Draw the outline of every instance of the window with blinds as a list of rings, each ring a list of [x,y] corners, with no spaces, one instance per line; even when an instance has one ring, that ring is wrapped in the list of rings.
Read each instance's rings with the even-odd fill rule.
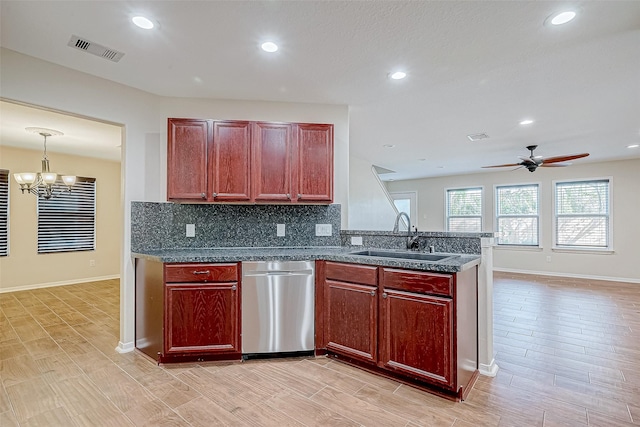
[[[38,214],[38,253],[48,253],[95,250],[96,187],[95,178],[78,178],[70,193],[63,184],[55,183],[55,190],[56,196],[48,200],[38,198],[37,206]]]
[[[598,179],[597,180],[560,182],[555,182],[555,245],[559,247],[588,248],[609,248],[611,244],[610,239],[610,179]]]
[[[496,228],[497,232],[496,241],[498,245],[539,246],[539,188],[538,184],[531,184],[528,185],[496,186]]]
[[[446,215],[447,231],[454,232],[480,232],[482,228],[482,187],[474,188],[450,189],[445,193],[447,193]]]
[[[9,189],[8,185],[9,179],[9,171],[0,169],[0,256],[8,256],[8,242],[9,225],[8,221],[9,215]]]

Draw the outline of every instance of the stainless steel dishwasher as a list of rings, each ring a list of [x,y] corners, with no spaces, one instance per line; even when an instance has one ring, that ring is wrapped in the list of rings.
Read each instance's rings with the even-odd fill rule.
[[[288,355],[292,353],[314,352],[314,261],[254,261],[242,263],[242,348],[243,358],[265,356]]]

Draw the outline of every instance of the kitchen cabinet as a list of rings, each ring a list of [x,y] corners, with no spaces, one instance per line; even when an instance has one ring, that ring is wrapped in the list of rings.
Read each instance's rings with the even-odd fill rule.
[[[256,202],[272,201],[277,202],[287,202],[292,200],[292,153],[295,142],[292,137],[292,125],[285,123],[275,123],[259,122],[254,124],[254,133],[252,151],[253,158],[252,165],[253,188],[254,198]]]
[[[333,198],[333,125],[327,124],[298,124],[296,128],[297,132],[296,172],[297,184],[296,195],[298,202],[332,202]]]
[[[169,119],[168,124],[167,187],[167,194],[168,200],[207,200],[208,190],[208,154],[210,149],[209,144],[212,138],[212,121],[195,119]]]
[[[169,118],[168,142],[167,199],[177,201],[271,203],[331,203],[333,199],[333,124],[308,124],[236,121],[222,121]]]
[[[453,399],[464,399],[475,381],[478,372],[477,339],[477,269],[473,268],[453,274],[409,270],[397,268],[368,266],[325,261],[320,267],[322,287],[317,290],[323,300],[322,314],[317,314],[325,328],[315,342],[322,347],[318,353],[325,351],[337,358],[389,377],[431,390]],[[368,291],[370,299],[365,299]]]
[[[139,350],[160,362],[198,360],[241,359],[240,310],[240,283],[238,263],[208,264],[195,263],[185,264],[165,264],[138,258],[136,265],[136,346]]]
[[[245,121],[215,121],[213,125],[213,131],[212,150],[210,150],[209,167],[209,186],[211,190],[207,200],[221,202],[225,201],[240,202],[251,200],[250,154],[251,150],[251,134],[250,123]]]
[[[375,363],[377,356],[377,339],[378,305],[375,267],[342,265],[328,261],[325,268],[324,289],[324,305],[325,309],[324,332],[327,350],[338,352],[365,362]]]

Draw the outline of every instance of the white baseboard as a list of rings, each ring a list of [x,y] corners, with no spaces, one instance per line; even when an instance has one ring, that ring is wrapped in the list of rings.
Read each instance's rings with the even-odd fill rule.
[[[640,284],[640,279],[634,278],[600,276],[586,275],[567,273],[540,271],[523,270],[519,269],[500,268],[494,266],[492,271],[511,273],[527,274],[558,277],[563,277],[594,280],[611,281],[632,283],[636,283]]]
[[[122,354],[123,353],[128,353],[133,351],[135,347],[133,342],[126,342],[128,343],[119,342],[118,346],[115,349],[115,351]]]
[[[499,367],[496,363],[495,359],[492,359],[491,363],[487,365],[488,364],[484,364],[480,363],[479,366],[479,372],[480,374],[485,376],[494,377],[496,376],[499,369]]]
[[[103,276],[70,280],[66,281],[53,282],[11,287],[12,288],[0,288],[0,293],[38,289],[52,287],[70,285],[106,280],[119,279],[121,275],[117,275]]]

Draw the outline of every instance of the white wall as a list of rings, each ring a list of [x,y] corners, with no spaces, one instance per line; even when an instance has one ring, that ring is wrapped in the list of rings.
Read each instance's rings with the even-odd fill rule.
[[[385,190],[371,170],[372,166],[369,162],[351,155],[349,161],[349,205],[348,228],[352,230],[385,230],[392,231],[396,216],[396,212],[387,195]]]
[[[124,351],[134,348],[134,266],[130,254],[130,202],[134,200],[162,201],[166,192],[166,117],[185,117],[220,114],[220,118],[252,119],[260,117],[269,120],[291,121],[295,120],[320,122],[330,118],[336,124],[335,147],[335,174],[334,201],[342,205],[342,223],[346,224],[348,209],[348,107],[336,106],[197,99],[193,100],[163,98],[122,85],[50,63],[5,49],[0,49],[0,97],[7,99],[81,115],[124,125],[125,132],[122,150],[122,179],[123,233],[121,255],[121,325],[119,350]]]
[[[441,231],[445,229],[445,189],[472,186],[484,186],[483,231],[494,231],[494,185],[536,183],[540,184],[540,240],[542,249],[510,249],[496,246],[493,256],[494,270],[533,272],[546,274],[596,278],[640,282],[640,226],[637,219],[640,208],[640,159],[592,163],[576,161],[572,166],[564,168],[539,168],[534,174],[524,170],[493,172],[415,180],[388,182],[389,191],[418,191],[418,213],[423,229],[430,231]],[[588,179],[612,176],[612,225],[614,254],[552,251],[553,201],[553,180]],[[546,262],[547,256],[551,256],[551,262]]]

